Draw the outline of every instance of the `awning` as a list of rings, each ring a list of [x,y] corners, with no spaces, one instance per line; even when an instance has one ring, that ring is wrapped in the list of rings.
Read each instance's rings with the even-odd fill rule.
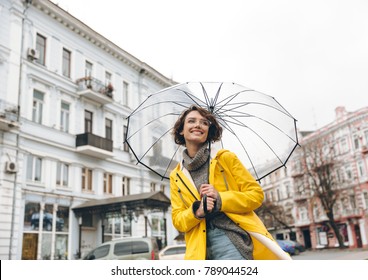
[[[125,205],[128,210],[134,210],[138,208],[143,209],[154,211],[166,211],[170,205],[170,200],[164,193],[160,191],[155,191],[157,192],[144,193],[104,199],[97,199],[88,201],[77,206],[72,209],[78,217],[79,216],[87,213],[94,214],[121,213],[122,206]]]

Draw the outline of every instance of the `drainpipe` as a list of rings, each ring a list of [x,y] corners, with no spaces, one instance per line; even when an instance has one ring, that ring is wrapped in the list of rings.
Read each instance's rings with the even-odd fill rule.
[[[23,66],[24,44],[24,24],[26,17],[26,13],[29,7],[32,3],[32,0],[25,0],[25,7],[23,11],[22,23],[21,28],[21,44],[20,48],[19,67],[19,73],[18,98],[18,102],[17,122],[20,123],[21,96],[22,90],[22,72]],[[16,207],[16,202],[18,173],[16,172],[14,176],[13,198],[12,205],[11,223],[10,234],[10,244],[9,248],[8,259],[11,260],[12,258],[12,253],[14,249],[14,243],[16,239],[14,229],[15,229]],[[16,163],[20,162],[19,161],[19,130],[16,134]]]
[[[140,70],[139,69],[138,84],[138,97],[139,103],[140,105],[143,101],[142,96],[142,89],[141,84],[142,86],[143,75],[144,75],[146,71],[144,67],[144,65],[143,64]],[[141,189],[141,193],[143,193],[144,187],[144,173],[143,168],[144,167],[140,166],[140,173]],[[140,139],[140,148],[142,148],[142,139]]]

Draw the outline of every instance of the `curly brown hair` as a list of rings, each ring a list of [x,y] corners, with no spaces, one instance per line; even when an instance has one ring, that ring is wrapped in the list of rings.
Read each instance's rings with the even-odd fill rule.
[[[222,135],[222,128],[215,117],[215,116],[205,109],[201,107],[196,105],[193,105],[189,107],[189,108],[182,112],[182,113],[176,122],[173,128],[172,135],[173,133],[175,143],[181,145],[185,145],[185,141],[184,136],[180,134],[183,131],[185,119],[188,114],[193,111],[198,111],[202,117],[203,117],[210,121],[210,125],[207,140],[209,142],[215,142],[220,140]]]

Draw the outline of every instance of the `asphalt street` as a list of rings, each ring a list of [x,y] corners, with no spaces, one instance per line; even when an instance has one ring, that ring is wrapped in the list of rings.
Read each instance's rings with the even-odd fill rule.
[[[337,249],[330,249],[312,250],[308,250],[292,257],[293,260],[368,260],[368,249],[339,249],[335,248]]]

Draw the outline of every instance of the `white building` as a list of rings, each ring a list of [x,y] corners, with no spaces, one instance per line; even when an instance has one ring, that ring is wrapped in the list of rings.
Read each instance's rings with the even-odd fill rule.
[[[124,135],[126,128],[126,118],[136,106],[150,94],[175,83],[146,64],[97,33],[74,17],[48,0],[1,0],[0,7],[0,182],[0,259],[74,259],[104,241],[122,236],[141,235],[155,236],[164,243],[171,244],[178,232],[172,228],[169,204],[169,182],[162,180],[136,163],[124,142]],[[40,213],[44,218],[40,224]]]

